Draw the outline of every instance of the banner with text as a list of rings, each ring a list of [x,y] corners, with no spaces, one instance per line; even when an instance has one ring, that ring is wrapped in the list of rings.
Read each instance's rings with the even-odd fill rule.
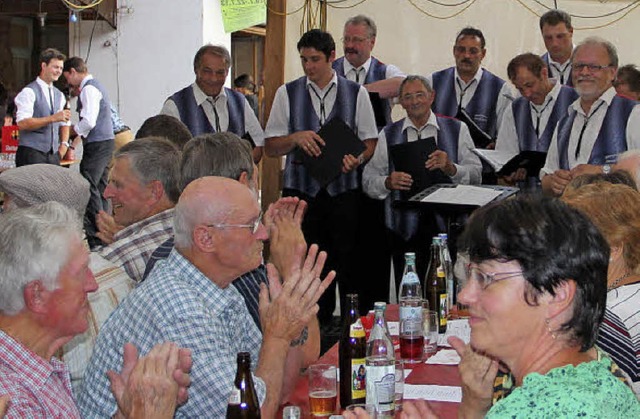
[[[226,34],[253,26],[266,23],[266,8],[267,0],[221,0],[223,22]]]

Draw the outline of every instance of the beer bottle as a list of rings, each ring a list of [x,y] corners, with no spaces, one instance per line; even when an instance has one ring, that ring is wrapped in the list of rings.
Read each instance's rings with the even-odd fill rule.
[[[437,235],[441,240],[440,244],[441,248],[441,255],[446,281],[447,293],[449,298],[448,301],[448,310],[451,310],[452,306],[457,302],[455,301],[456,295],[456,282],[453,271],[453,263],[449,249],[448,244],[448,235],[445,233],[441,233]]]
[[[251,362],[249,352],[241,352],[237,354],[237,371],[233,387],[229,399],[226,417],[228,419],[259,419],[261,416],[259,402],[255,389],[250,368]]]
[[[425,288],[426,296],[429,302],[429,308],[438,314],[439,333],[444,333],[446,329],[448,297],[446,286],[446,279],[441,256],[440,241],[439,237],[433,237],[431,248],[431,255],[428,270],[425,279]]]
[[[366,342],[365,331],[361,322],[358,310],[358,294],[347,294],[346,301],[348,310],[344,320],[339,346],[340,388],[340,402],[343,409],[352,404],[365,403],[366,393]]]

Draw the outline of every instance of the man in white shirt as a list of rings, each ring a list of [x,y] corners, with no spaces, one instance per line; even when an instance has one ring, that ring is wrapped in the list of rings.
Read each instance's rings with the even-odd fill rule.
[[[297,45],[305,76],[283,85],[277,91],[266,128],[265,152],[270,156],[287,156],[284,173],[283,196],[296,196],[308,202],[308,209],[302,227],[307,243],[316,243],[328,253],[327,268],[336,270],[342,298],[349,292],[358,292],[358,285],[353,282],[359,279],[349,275],[355,267],[352,256],[359,219],[358,205],[360,184],[356,169],[370,159],[374,151],[377,133],[374,115],[366,89],[353,82],[338,76],[332,68],[332,63],[335,59],[335,42],[329,33],[315,29],[304,34]],[[299,152],[314,157],[321,155],[325,141],[316,133],[322,125],[333,118],[341,118],[365,144],[366,150],[358,156],[344,155],[342,161],[342,173],[334,180],[324,186],[311,176],[300,160]],[[330,322],[335,303],[330,291],[320,301],[320,322]]]
[[[258,163],[261,158],[264,144],[264,133],[250,105],[243,94],[223,86],[228,76],[231,63],[230,53],[224,46],[207,44],[200,48],[194,57],[194,70],[196,77],[195,82],[175,93],[166,100],[160,113],[178,118],[188,127],[194,137],[200,134],[228,131],[250,141],[252,145],[254,162]]]
[[[570,15],[562,10],[552,9],[547,12],[540,17],[539,24],[547,52],[541,56],[548,68],[549,76],[557,79],[560,84],[565,84],[569,86],[573,86],[571,64],[571,57],[574,47],[572,40],[573,33],[573,29]]]
[[[52,84],[62,75],[63,63],[66,57],[56,49],[48,48],[40,53],[40,73],[36,80],[28,84],[15,98],[15,103],[17,108],[16,119],[20,132],[20,140],[16,156],[16,166],[39,163],[59,164],[61,158],[65,156],[68,150],[70,110],[65,109],[66,99],[62,92]]]
[[[595,36],[586,39],[576,47],[572,59],[572,69],[575,88],[580,97],[571,106],[567,115],[559,121],[550,146],[545,164],[540,173],[542,188],[545,193],[558,196],[562,194],[566,186],[574,177],[587,173],[609,173],[619,154],[627,150],[640,148],[640,107],[635,101],[618,96],[612,84],[618,67],[618,58],[616,48],[609,42]]]
[[[80,120],[74,127],[75,137],[70,146],[72,156],[76,146],[83,142],[83,151],[80,172],[89,181],[91,194],[84,218],[84,225],[89,245],[93,249],[103,244],[96,235],[98,229],[96,222],[97,214],[101,211],[107,211],[109,207],[106,199],[102,196],[107,184],[108,178],[107,168],[114,150],[114,132],[111,114],[111,104],[106,89],[90,74],[84,61],[79,57],[72,57],[64,62],[63,75],[71,88],[79,91],[77,107]]]
[[[463,184],[480,184],[482,167],[479,158],[471,151],[473,144],[467,127],[464,123],[452,118],[436,116],[430,109],[436,94],[424,76],[409,75],[403,81],[399,91],[400,103],[407,113],[407,117],[388,126],[380,132],[374,155],[365,168],[363,174],[363,189],[373,199],[385,200],[385,221],[390,232],[397,287],[401,278],[404,251],[416,252],[418,273],[424,276],[428,259],[428,242],[434,232],[430,227],[432,223],[413,209],[405,209],[392,206],[393,201],[400,200],[400,191],[409,191],[413,183],[412,176],[408,173],[395,170],[389,151],[393,146],[422,139],[434,137],[438,149],[429,155],[424,164],[425,168],[434,173],[439,170],[454,183]]]

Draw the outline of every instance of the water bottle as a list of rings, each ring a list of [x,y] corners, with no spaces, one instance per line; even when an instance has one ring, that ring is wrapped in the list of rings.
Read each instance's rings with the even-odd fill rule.
[[[399,305],[400,322],[412,318],[421,319],[422,313],[422,289],[420,280],[417,274],[415,260],[415,253],[409,252],[405,254],[405,266],[398,297]]]
[[[393,344],[389,336],[384,315],[386,307],[386,303],[382,303],[376,302],[374,306],[375,318],[372,330],[367,344],[366,357],[366,403],[375,405],[378,413],[378,418],[392,418],[394,414],[395,384],[395,357]]]

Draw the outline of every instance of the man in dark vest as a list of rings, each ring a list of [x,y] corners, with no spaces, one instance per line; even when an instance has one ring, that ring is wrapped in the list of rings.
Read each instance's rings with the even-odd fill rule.
[[[522,96],[514,100],[507,109],[503,117],[496,144],[496,150],[501,151],[514,156],[523,151],[537,151],[546,153],[549,147],[553,133],[559,119],[567,114],[569,106],[579,97],[576,91],[570,87],[561,84],[557,80],[549,78],[547,65],[539,56],[531,53],[526,53],[517,56],[510,61],[507,68],[509,78]],[[523,168],[506,177],[508,183],[533,178],[529,185],[533,186],[537,185],[538,173],[527,173]]]
[[[106,199],[102,196],[108,182],[108,173],[107,169],[114,150],[114,133],[111,115],[111,104],[106,89],[90,74],[84,61],[79,57],[72,57],[64,62],[63,74],[70,87],[79,90],[77,109],[80,120],[74,127],[75,137],[70,146],[71,152],[82,143],[83,151],[80,172],[88,181],[90,185],[90,198],[84,218],[84,225],[89,245],[93,249],[103,243],[96,236],[98,229],[96,222],[97,214],[101,211],[107,211],[109,207]]]
[[[425,168],[433,172],[440,171],[454,183],[461,184],[479,184],[481,179],[481,164],[479,158],[470,150],[473,145],[467,126],[454,118],[437,116],[430,110],[435,94],[425,77],[410,75],[403,80],[399,92],[400,103],[408,116],[388,126],[380,132],[374,156],[364,169],[363,178],[363,189],[371,198],[385,201],[385,220],[391,239],[396,284],[398,288],[401,279],[405,252],[415,252],[417,256],[417,266],[420,277],[424,277],[429,255],[429,244],[434,231],[433,220],[421,217],[418,210],[392,207],[392,203],[400,198],[400,192],[410,190],[413,180],[409,173],[396,171],[389,150],[395,145],[416,141],[433,137],[436,142],[437,150],[430,154],[424,163]]]
[[[62,53],[52,48],[43,51],[40,56],[40,73],[36,80],[30,83],[16,96],[15,101],[17,109],[16,119],[20,132],[20,140],[16,155],[16,166],[39,163],[59,164],[61,158],[65,156],[68,150],[70,110],[65,109],[66,99],[62,92],[52,84],[62,75],[63,64],[66,57]]]
[[[458,32],[453,50],[456,66],[432,73],[428,79],[436,94],[432,109],[436,114],[454,117],[459,116],[464,109],[472,121],[485,133],[495,140],[503,113],[513,97],[510,87],[505,81],[480,66],[486,54],[484,34],[477,28],[467,27]]]
[[[552,9],[547,12],[540,17],[539,24],[547,52],[542,55],[542,58],[547,65],[549,77],[557,79],[559,83],[573,86],[571,64],[571,57],[574,47],[572,39],[573,33],[573,29],[570,15],[562,10]]]
[[[615,78],[618,65],[617,49],[608,41],[594,36],[586,39],[577,46],[572,57],[572,75],[576,91],[580,97],[570,106],[568,114],[559,121],[553,136],[545,164],[540,173],[542,188],[545,193],[558,196],[562,194],[566,186],[573,178],[586,173],[609,173],[619,154],[625,151],[640,148],[640,108],[637,102],[617,95],[612,83]]]
[[[189,128],[193,137],[205,133],[229,131],[252,142],[254,162],[258,163],[261,158],[264,141],[264,133],[250,105],[243,94],[223,86],[228,76],[231,63],[230,53],[224,46],[207,44],[199,49],[194,58],[194,70],[196,79],[194,83],[175,93],[166,100],[160,113],[169,115],[179,119]]]
[[[374,151],[377,133],[373,111],[366,89],[336,74],[331,67],[335,57],[335,42],[329,33],[315,29],[304,34],[297,45],[305,76],[283,85],[277,90],[266,129],[265,152],[270,156],[287,156],[284,173],[283,196],[296,196],[308,202],[308,209],[302,227],[307,243],[317,243],[328,255],[326,267],[336,270],[342,297],[351,292],[359,293],[358,286],[354,281],[361,278],[349,278],[354,261],[352,255],[358,223],[358,208],[360,184],[356,168],[370,159]],[[325,142],[316,132],[323,124],[334,118],[341,118],[366,145],[366,149],[360,156],[344,155],[342,162],[342,174],[324,187],[308,173],[297,154],[304,153],[310,156],[320,156]],[[320,301],[320,324],[330,321],[335,305],[333,295],[330,290]]]

